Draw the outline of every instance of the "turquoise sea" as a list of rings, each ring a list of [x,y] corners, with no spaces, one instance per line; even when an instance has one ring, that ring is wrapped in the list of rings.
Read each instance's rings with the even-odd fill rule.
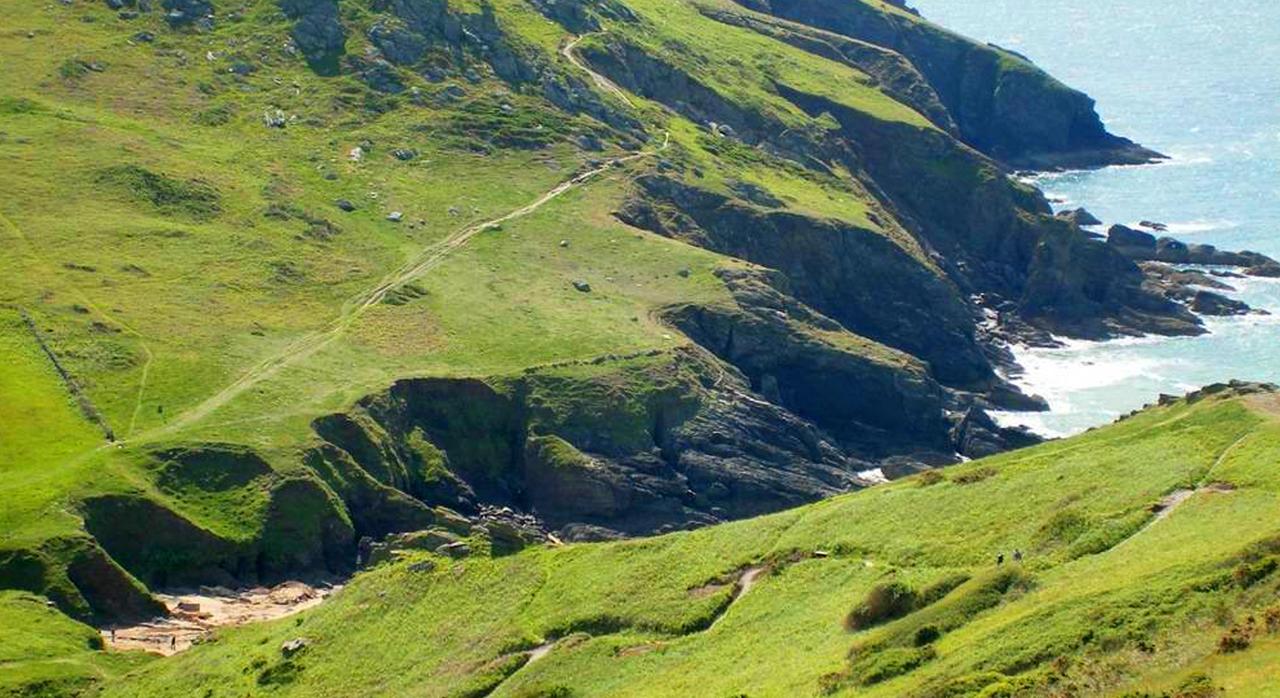
[[[1237,0],[1127,0],[1118,3],[1093,0],[915,0],[911,3],[926,17],[963,34],[1023,53],[1062,81],[1093,96],[1109,129],[1171,156],[1171,162],[1155,166],[1112,168],[1039,177],[1036,183],[1062,207],[1084,206],[1107,223],[1153,220],[1168,223],[1171,236],[1230,249],[1252,249],[1280,259],[1280,3]],[[1154,400],[1159,393],[1181,393],[1205,384],[1232,378],[1280,381],[1280,280],[1251,279],[1237,284],[1239,298],[1277,315],[1206,320],[1212,334],[1197,338],[1145,338],[1104,343],[1072,342],[1065,349],[1020,351],[1024,386],[1050,400],[1051,412],[1044,414],[1005,414],[1002,421],[1026,424],[1047,435],[1067,435],[1105,422]]]

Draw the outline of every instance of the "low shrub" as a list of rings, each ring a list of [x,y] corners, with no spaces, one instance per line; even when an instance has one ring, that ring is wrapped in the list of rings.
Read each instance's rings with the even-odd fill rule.
[[[917,629],[912,644],[916,647],[922,647],[930,644],[941,638],[941,633],[937,627],[933,625],[926,625]]]
[[[1249,616],[1244,623],[1235,623],[1220,639],[1218,645],[1219,652],[1225,654],[1245,650],[1250,646],[1256,630],[1256,622],[1253,616]]]
[[[997,472],[994,468],[987,466],[983,466],[957,474],[951,479],[956,483],[962,485],[967,485],[977,483],[993,477]]]
[[[1210,677],[1202,673],[1198,673],[1191,676],[1179,685],[1171,698],[1213,698],[1220,694],[1220,689],[1216,687]]]
[[[873,587],[862,603],[850,611],[845,621],[845,627],[850,630],[860,630],[875,626],[904,616],[916,608],[918,600],[916,592],[903,582],[893,581]]]
[[[921,472],[917,477],[916,482],[919,487],[926,487],[945,482],[947,478],[941,471],[932,469]]]
[[[1273,606],[1266,609],[1264,613],[1264,623],[1266,631],[1270,634],[1274,634],[1280,631],[1280,606]]]
[[[220,211],[220,197],[217,191],[208,183],[197,180],[180,180],[133,165],[118,165],[99,170],[95,178],[99,185],[116,189],[134,198],[148,202],[164,213],[185,215],[199,219],[212,217]]]
[[[1237,586],[1246,589],[1263,580],[1275,571],[1280,564],[1275,558],[1269,558],[1253,563],[1242,563],[1232,571],[1232,580]]]

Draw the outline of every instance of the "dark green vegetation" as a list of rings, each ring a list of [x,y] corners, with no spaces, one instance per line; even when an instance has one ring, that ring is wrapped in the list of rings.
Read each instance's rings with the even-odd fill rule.
[[[35,620],[24,594],[5,599],[21,625],[47,622],[71,639],[58,650],[22,652],[32,634],[5,636],[16,684],[38,686],[53,670],[57,691],[113,674],[126,664],[83,645],[80,624],[146,619],[160,609],[150,590],[175,585],[269,583],[300,574],[352,572],[358,550],[389,534],[431,530],[413,540],[465,540],[483,570],[447,595],[514,610],[543,567],[614,548],[542,549],[492,561],[552,532],[570,541],[690,529],[781,510],[857,488],[858,472],[879,465],[898,475],[1035,441],[993,424],[984,409],[1037,404],[996,376],[998,333],[1052,330],[1087,337],[1202,331],[1194,315],[1144,286],[1144,273],[1116,250],[1051,215],[1040,193],[1006,177],[1008,164],[1128,162],[1151,155],[1104,132],[1088,100],[1013,55],[951,36],[894,5],[873,1],[738,5],[727,0],[598,2],[502,0],[75,1],[7,4],[0,11],[0,237],[0,587],[49,598],[66,617]],[[587,632],[611,643],[616,633],[682,634],[708,626],[730,593],[725,585],[650,617],[647,596],[535,611],[537,627],[514,637],[509,617],[472,629],[505,645],[469,644],[482,669],[458,663],[459,645],[439,644],[421,670],[439,690],[481,691],[520,662],[512,653],[536,636]],[[982,603],[933,599],[923,567],[906,614],[946,613],[910,638],[944,637],[1001,598],[1035,586],[974,576],[957,588]],[[834,687],[940,663],[922,647],[877,634],[864,651],[885,659],[830,667]],[[1072,555],[1099,554],[1141,522],[1107,508],[1056,521],[1049,536],[1070,537]],[[736,551],[679,553],[707,558],[680,583],[707,583],[768,552],[755,532]],[[303,685],[311,681],[307,658],[234,670],[257,686]],[[1000,472],[985,465],[918,492],[990,488]],[[668,560],[648,563],[648,582],[670,584]],[[979,80],[938,73],[951,60]]]

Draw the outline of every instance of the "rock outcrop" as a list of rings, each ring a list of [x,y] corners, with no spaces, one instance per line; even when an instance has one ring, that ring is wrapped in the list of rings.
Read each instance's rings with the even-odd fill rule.
[[[337,61],[345,51],[346,31],[340,20],[338,0],[279,0],[279,6],[294,23],[291,37],[310,65],[320,74],[334,74],[337,70]]]
[[[897,8],[888,10],[874,2],[830,0],[738,0],[744,7],[895,50],[909,60],[932,85],[966,143],[1001,161],[1020,168],[1093,167],[1112,164],[1148,162],[1163,156],[1107,132],[1089,97],[1058,82],[1017,54],[961,37],[921,20],[918,16]]]

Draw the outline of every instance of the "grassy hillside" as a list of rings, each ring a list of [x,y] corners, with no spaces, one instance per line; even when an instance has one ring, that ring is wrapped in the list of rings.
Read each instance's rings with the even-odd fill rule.
[[[859,487],[859,472],[886,462],[905,472],[1034,441],[981,418],[984,407],[1037,404],[1000,379],[977,328],[986,303],[1098,336],[1146,331],[1198,332],[1198,321],[1181,307],[1148,294],[1136,266],[1051,215],[1041,194],[1006,177],[997,151],[957,129],[955,91],[894,46],[725,1],[327,0],[76,0],[0,6],[0,241],[0,590],[6,682],[63,693],[146,660],[99,653],[88,625],[144,619],[164,611],[151,592],[185,584],[260,585],[308,573],[351,573],[361,539],[444,528],[486,551],[503,548],[487,517],[504,506],[529,519],[521,541],[601,539],[691,529],[786,509]],[[494,684],[541,638],[589,632],[500,690],[626,642],[693,643],[732,597],[733,571],[755,560],[775,563],[761,590],[795,570],[821,570],[791,593],[842,578],[871,586],[882,569],[856,560],[868,543],[808,530],[832,507],[869,506],[879,495],[682,536],[611,546],[556,548],[458,563],[454,606],[417,601],[446,578],[393,567],[373,572],[310,622],[356,614],[365,650],[317,642],[358,662],[299,674],[267,657],[235,680],[340,694],[343,680],[390,692],[422,680],[444,692]],[[981,563],[1005,534],[993,529],[984,541],[908,544],[894,534],[902,523],[884,510],[866,513],[885,559],[921,588]],[[1097,547],[1139,519],[1138,509],[1169,484],[1160,478],[1062,525],[1102,530],[1072,545]],[[845,20],[865,12],[922,27],[920,41],[959,41],[890,5],[871,1],[824,5]],[[428,625],[441,642],[390,674],[383,650]],[[359,613],[392,587],[402,598],[403,628]],[[210,667],[167,682],[174,691],[250,656],[201,650]],[[1026,100],[1067,89],[1018,61]],[[849,686],[863,669],[834,662],[832,685]],[[971,490],[945,485],[909,491],[908,499]],[[805,546],[831,548],[819,562],[788,557]],[[1070,120],[1097,118],[1072,95]],[[983,65],[1004,55],[965,43]],[[427,587],[378,583],[418,575]],[[274,642],[277,627],[241,631]],[[927,508],[967,510],[959,497]]]
[[[763,518],[639,541],[530,549],[506,557],[453,560],[419,552],[360,575],[333,600],[295,620],[225,632],[189,653],[147,665],[103,686],[105,695],[500,695],[1070,695],[1172,690],[1201,677],[1238,695],[1260,695],[1277,636],[1280,484],[1272,467],[1280,447],[1275,395],[1207,398],[1157,409],[1073,439],[988,459]],[[1196,490],[1176,507],[1156,514],[1155,505],[1178,490]],[[287,659],[278,648],[294,637],[306,639],[305,650]],[[755,583],[737,596],[743,570],[763,570]],[[1221,649],[1222,638],[1233,633],[1247,637],[1233,652]],[[528,662],[527,650],[554,640],[546,655]]]

